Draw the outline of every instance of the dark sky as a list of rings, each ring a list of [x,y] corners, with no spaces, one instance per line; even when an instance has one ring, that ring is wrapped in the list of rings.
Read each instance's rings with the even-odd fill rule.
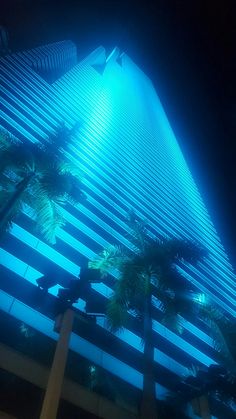
[[[236,60],[236,11],[233,5],[236,1],[188,0],[158,0],[154,1],[110,0],[97,1],[93,0],[1,0],[0,24],[5,25],[9,29],[12,50],[29,48],[42,44],[64,39],[71,39],[76,42],[79,50],[79,56],[83,57],[94,48],[101,44],[109,49],[117,45],[131,56],[153,80],[169,119],[179,141],[218,231],[235,267],[236,267],[236,163],[235,151],[236,131],[236,84],[235,80]]]

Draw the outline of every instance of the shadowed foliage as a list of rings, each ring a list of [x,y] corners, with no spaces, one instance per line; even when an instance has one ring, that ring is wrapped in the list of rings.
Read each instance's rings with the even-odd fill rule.
[[[73,136],[77,134],[79,131],[80,127],[83,123],[77,121],[71,129],[67,127],[64,121],[62,121],[57,127],[55,131],[49,135],[46,141],[46,145],[47,151],[52,153],[55,157],[55,153],[57,156],[62,154],[67,149],[69,144],[73,143]]]
[[[199,409],[198,413],[201,417],[205,417],[207,410],[210,416],[210,409],[209,405],[212,406],[217,401],[223,404],[228,411],[228,417],[235,417],[236,403],[236,375],[222,366],[215,364],[213,364],[208,367],[203,367],[193,366],[189,370],[189,374],[183,377],[176,389],[176,394],[170,393],[166,399],[166,403],[174,407],[180,411],[184,411],[188,402],[192,402],[193,407],[198,410]],[[200,403],[196,402],[201,398],[205,398],[205,409],[202,411]]]

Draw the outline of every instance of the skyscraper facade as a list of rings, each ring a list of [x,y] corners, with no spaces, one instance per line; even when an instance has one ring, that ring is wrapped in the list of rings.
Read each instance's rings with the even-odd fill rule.
[[[131,59],[116,48],[108,55],[103,47],[99,47],[78,63],[76,47],[72,42],[65,41],[5,56],[0,59],[1,127],[21,141],[37,143],[46,141],[62,122],[73,131],[72,141],[64,151],[65,156],[79,168],[84,191],[87,197],[86,201],[76,206],[68,205],[62,210],[66,221],[65,227],[58,232],[56,245],[51,246],[35,233],[30,213],[25,210],[2,241],[0,252],[0,307],[5,316],[36,331],[47,339],[56,340],[58,335],[53,331],[53,319],[49,306],[39,307],[35,304],[34,292],[37,280],[45,275],[52,275],[57,278],[57,284],[49,289],[49,298],[56,299],[59,287],[67,287],[69,279],[78,277],[81,268],[87,260],[92,260],[102,249],[110,244],[121,244],[130,248],[129,229],[126,223],[127,212],[132,208],[139,218],[147,220],[149,233],[158,237],[171,237],[193,240],[202,244],[207,250],[207,257],[196,267],[184,263],[178,268],[199,291],[195,298],[203,298],[206,294],[231,316],[236,315],[235,298],[236,292],[235,279],[232,268],[167,118],[152,82]],[[73,332],[70,344],[71,354],[87,365],[87,372],[91,377],[100,371],[105,381],[110,383],[111,396],[107,390],[105,396],[135,415],[142,386],[141,354],[143,350],[141,331],[135,321],[133,327],[116,334],[107,333],[105,318],[99,317],[84,328],[82,320]],[[217,355],[206,325],[195,320],[182,319],[184,331],[181,337],[162,325],[160,321],[160,308],[157,301],[153,298],[155,313],[153,320],[157,397],[162,399],[191,365],[206,366],[217,362]],[[112,293],[113,284],[111,280],[91,285],[93,296],[98,305],[103,305]],[[81,299],[74,305],[79,313],[84,313],[86,300]]]

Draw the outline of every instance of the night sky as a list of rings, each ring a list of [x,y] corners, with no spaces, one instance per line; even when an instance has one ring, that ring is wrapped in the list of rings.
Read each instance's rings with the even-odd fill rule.
[[[0,23],[8,28],[10,37],[10,46],[13,51],[29,48],[59,40],[70,39],[76,42],[81,59],[101,44],[110,50],[117,45],[129,55],[152,79],[195,179],[215,225],[233,264],[236,269],[236,145],[236,80],[236,9],[232,6],[235,1],[187,0],[126,1],[64,0],[1,0],[0,15]]]

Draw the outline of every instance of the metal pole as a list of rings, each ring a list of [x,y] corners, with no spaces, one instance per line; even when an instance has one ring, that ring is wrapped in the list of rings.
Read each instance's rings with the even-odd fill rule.
[[[56,348],[52,366],[49,377],[48,383],[40,417],[40,419],[56,419],[58,407],[59,404],[62,386],[69,345],[69,341],[73,325],[74,313],[71,309],[67,309],[63,315],[60,329],[60,333]]]

